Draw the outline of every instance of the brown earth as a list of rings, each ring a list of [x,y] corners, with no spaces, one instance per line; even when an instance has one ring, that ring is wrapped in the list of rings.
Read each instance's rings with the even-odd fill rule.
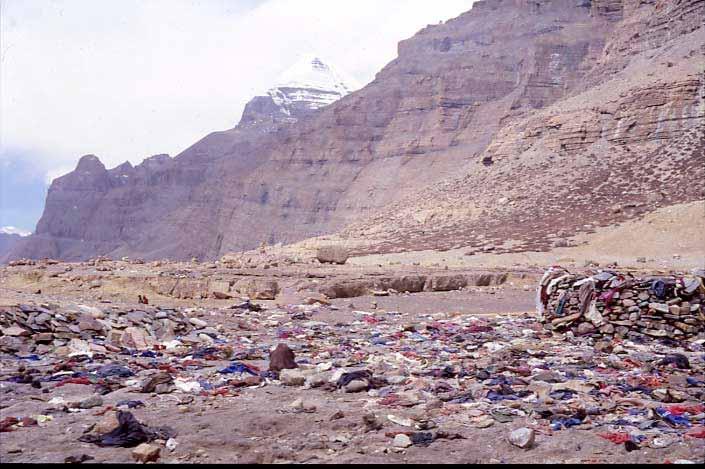
[[[434,342],[414,343],[409,337],[392,346],[371,345],[370,333],[408,329],[420,331],[441,321],[488,321],[501,334],[480,337],[478,344],[514,339],[518,350],[546,350],[549,359],[565,364],[594,355],[592,346],[556,335],[531,335],[540,329],[527,313],[533,311],[534,287],[541,270],[528,268],[494,270],[450,269],[413,266],[325,266],[314,263],[263,267],[285,258],[260,253],[257,267],[228,267],[224,264],[153,263],[102,261],[80,264],[48,263],[11,267],[0,270],[0,312],[18,304],[81,305],[130,311],[147,308],[136,303],[136,295],[147,295],[150,307],[190,308],[191,314],[217,328],[238,351],[242,344],[252,344],[260,350],[285,342],[294,347],[301,367],[326,362],[325,352],[341,349],[327,360],[350,369],[371,366],[380,357],[392,364],[399,348],[421,353]],[[680,459],[697,460],[705,449],[702,439],[686,438],[662,450],[645,446],[633,453],[598,436],[608,430],[597,421],[567,430],[553,431],[530,416],[516,417],[509,423],[495,422],[490,428],[477,428],[470,414],[486,408],[483,400],[460,405],[423,400],[410,407],[380,405],[380,397],[274,384],[231,390],[227,396],[141,393],[127,386],[104,396],[101,407],[70,413],[55,410],[49,399],[62,397],[68,400],[91,396],[91,386],[69,384],[60,388],[45,382],[42,389],[4,381],[18,372],[18,359],[1,353],[0,420],[9,416],[51,415],[54,420],[2,434],[0,457],[3,462],[61,462],[68,456],[90,455],[94,462],[133,462],[130,448],[102,448],[76,440],[105,417],[97,414],[123,400],[142,400],[147,406],[132,411],[139,421],[152,426],[170,426],[178,432],[176,450],[170,451],[161,444],[161,462],[224,463],[316,463],[474,463],[505,462],[510,463],[555,462],[661,463]],[[448,292],[393,293],[327,301],[318,291],[320,284],[385,278],[408,278],[414,275],[478,278],[480,283],[504,283],[481,287],[471,286]],[[263,312],[239,312],[228,308],[240,299],[196,298],[230,277],[275,280],[282,289],[276,300],[259,302],[266,308]],[[410,430],[387,419],[388,415],[416,420],[432,419],[440,430],[463,437],[458,440],[437,440],[428,447],[393,448],[391,435]],[[429,367],[461,364],[476,369],[492,363],[521,365],[500,351],[443,362],[441,356],[428,355]],[[522,451],[507,442],[509,431],[525,426],[538,429],[535,447]],[[177,375],[185,378],[218,376],[215,371],[229,365],[225,360],[207,361],[205,367],[186,369],[176,359]],[[125,362],[138,371],[138,381],[152,376],[149,358],[110,355],[98,363]],[[160,295],[157,279],[167,279],[173,275],[190,276],[190,287]],[[397,392],[431,389],[438,378],[411,374]],[[25,366],[46,372],[65,359],[47,352],[40,362],[25,362]],[[267,369],[266,354],[251,352],[245,363]],[[366,431],[363,416],[372,413],[383,424],[380,430]],[[694,368],[689,376],[705,378],[697,353],[689,353]],[[290,404],[301,398],[308,412],[295,412]],[[312,297],[331,305],[300,306]],[[280,330],[301,330],[288,338],[280,337]],[[627,351],[626,356],[638,361],[644,352]],[[372,317],[381,323],[365,323],[364,317]],[[560,362],[567,354],[575,358]]]

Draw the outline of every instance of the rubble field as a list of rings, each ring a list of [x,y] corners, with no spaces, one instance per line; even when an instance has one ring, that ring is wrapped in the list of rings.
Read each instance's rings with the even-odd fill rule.
[[[572,273],[531,268],[499,271],[482,271],[282,264],[252,265],[120,262],[103,259],[87,263],[18,263],[0,270],[0,458],[1,462],[371,463],[702,463],[705,457],[705,336],[702,326],[702,293],[687,272],[652,272],[647,285],[645,271],[610,275],[596,269]],[[656,324],[662,301],[669,319]],[[659,276],[675,279],[657,284]]]

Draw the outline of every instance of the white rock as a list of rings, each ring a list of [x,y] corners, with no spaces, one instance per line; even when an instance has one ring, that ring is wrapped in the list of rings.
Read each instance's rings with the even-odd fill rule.
[[[521,428],[513,431],[509,436],[509,440],[511,444],[520,448],[525,449],[530,449],[535,442],[535,434],[534,430],[527,428]]]
[[[394,439],[393,444],[394,447],[399,448],[407,448],[413,445],[413,444],[411,440],[407,435],[403,434],[397,434]]]
[[[387,416],[388,420],[396,424],[407,427],[411,427],[415,424],[414,423],[411,419],[402,417],[401,417],[396,416],[391,414]]]

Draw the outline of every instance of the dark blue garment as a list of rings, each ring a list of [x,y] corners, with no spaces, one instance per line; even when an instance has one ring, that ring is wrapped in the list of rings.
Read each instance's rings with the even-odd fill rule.
[[[664,299],[666,296],[666,287],[667,289],[666,283],[662,280],[657,280],[652,283],[651,289],[654,294],[660,299]]]
[[[519,396],[513,395],[505,395],[498,393],[494,391],[490,391],[486,397],[492,401],[511,400],[517,400]]]
[[[108,364],[103,366],[94,372],[100,377],[105,378],[115,376],[122,378],[132,377],[134,374],[129,368],[116,364]]]
[[[557,419],[551,422],[551,429],[555,431],[556,430],[560,430],[564,428],[568,429],[574,426],[580,425],[583,423],[580,419],[574,418],[567,419]]]
[[[691,377],[688,377],[686,378],[688,385],[693,386],[699,386],[705,384],[705,381],[700,381],[695,378]]]
[[[117,403],[116,406],[117,408],[125,406],[129,408],[130,409],[132,409],[145,406],[144,402],[137,400],[125,400]]]
[[[559,400],[567,400],[572,399],[573,395],[576,394],[572,391],[566,390],[562,391],[555,391],[550,393],[549,395],[552,399]]]
[[[35,361],[39,361],[40,359],[40,357],[39,356],[35,354],[30,354],[32,355],[25,356],[15,355],[15,357],[22,360]]]
[[[675,426],[680,426],[691,427],[691,424],[688,418],[684,416],[678,416],[671,414],[671,412],[664,408],[660,407],[656,409],[656,413],[664,420],[669,423]]]
[[[191,356],[195,359],[200,359],[204,358],[209,355],[213,355],[217,354],[219,350],[216,348],[210,347],[208,348],[202,349],[195,351]]]
[[[220,374],[228,374],[243,373],[247,373],[254,376],[258,376],[260,374],[255,371],[247,365],[241,363],[235,362],[228,367],[222,370],[218,370]]]

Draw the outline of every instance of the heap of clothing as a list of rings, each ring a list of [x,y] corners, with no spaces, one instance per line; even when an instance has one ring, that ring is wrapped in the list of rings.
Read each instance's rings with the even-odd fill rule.
[[[541,321],[550,329],[560,331],[572,330],[575,335],[590,335],[626,338],[633,340],[649,338],[692,339],[705,339],[705,270],[698,269],[686,276],[656,276],[639,278],[613,271],[603,271],[591,276],[573,274],[560,267],[552,267],[544,274],[537,292],[537,310]]]

